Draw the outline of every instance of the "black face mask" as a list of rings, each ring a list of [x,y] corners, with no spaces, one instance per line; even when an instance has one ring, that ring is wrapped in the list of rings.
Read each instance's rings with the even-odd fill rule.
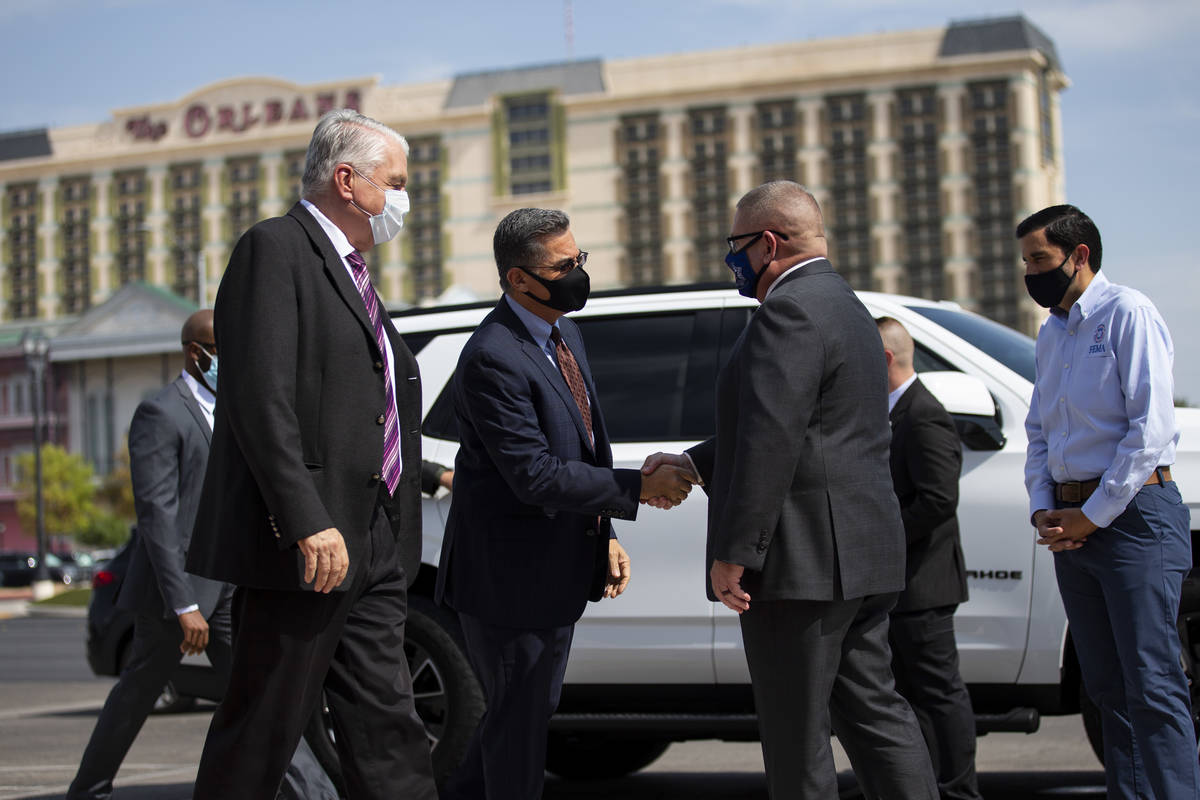
[[[1065,258],[1056,269],[1037,274],[1024,276],[1028,293],[1037,304],[1045,308],[1051,308],[1059,305],[1062,301],[1076,274],[1067,275],[1062,269],[1070,259],[1071,252]]]
[[[550,298],[542,300],[529,292],[525,292],[529,297],[550,308],[566,313],[583,309],[590,294],[590,278],[582,267],[577,267],[558,280],[547,280],[522,267],[518,268],[536,280],[550,292]]]

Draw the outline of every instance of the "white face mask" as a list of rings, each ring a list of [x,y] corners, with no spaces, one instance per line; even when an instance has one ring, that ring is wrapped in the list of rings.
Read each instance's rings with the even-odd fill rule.
[[[404,216],[410,209],[410,202],[407,192],[403,190],[388,189],[384,190],[385,202],[383,210],[379,214],[371,215],[351,200],[353,205],[361,211],[369,215],[369,221],[375,245],[380,245],[392,240],[402,229]],[[360,172],[356,171],[366,182],[378,189],[380,187]]]

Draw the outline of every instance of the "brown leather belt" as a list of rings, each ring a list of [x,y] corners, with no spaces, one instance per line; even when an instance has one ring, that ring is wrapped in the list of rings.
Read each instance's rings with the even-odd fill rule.
[[[1083,481],[1077,481],[1055,484],[1055,497],[1059,502],[1074,503],[1084,503],[1100,485],[1100,478]],[[1172,480],[1171,472],[1169,467],[1160,467],[1150,474],[1144,485],[1159,485],[1161,476],[1161,482],[1168,482]]]

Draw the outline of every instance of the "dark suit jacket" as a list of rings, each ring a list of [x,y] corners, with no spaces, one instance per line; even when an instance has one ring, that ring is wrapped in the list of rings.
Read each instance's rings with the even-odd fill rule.
[[[887,379],[882,345],[873,319],[844,280],[822,258],[781,279],[764,303],[753,314],[717,379],[716,437],[690,450],[709,492],[708,565],[714,558],[748,568],[742,584],[754,600],[839,600],[902,590],[905,565],[903,531],[888,469]]]
[[[890,415],[892,434],[890,465],[894,488],[899,501],[907,543],[906,566],[906,588],[897,602],[895,611],[915,611],[961,603],[968,599],[965,569],[956,514],[962,458],[961,443],[950,415],[918,378],[899,398]]]
[[[138,406],[129,429],[130,470],[137,518],[137,542],[118,599],[118,606],[138,613],[174,618],[175,610],[195,604],[206,618],[212,614],[224,587],[221,583],[185,573],[184,564],[197,511],[208,456],[211,433],[201,409],[182,375]]]
[[[582,371],[591,403],[595,448],[590,447],[583,421],[562,374],[535,342],[526,327],[502,298],[463,348],[452,383],[461,444],[455,463],[455,485],[443,541],[435,599],[490,624],[516,628],[551,628],[575,623],[589,599],[598,600],[604,586],[611,518],[634,519],[638,508],[641,478],[638,470],[613,470],[610,447],[581,335],[574,323],[564,317],[558,324]]]
[[[303,589],[304,560],[295,542],[327,528],[337,528],[345,538],[351,569],[341,588],[346,589],[364,562],[370,522],[379,497],[383,443],[384,363],[362,299],[342,262],[316,219],[298,203],[283,217],[261,221],[238,241],[216,297],[214,327],[220,354],[220,382],[211,452],[195,534],[187,563],[189,571],[244,586],[274,589]],[[400,539],[404,568],[411,582],[420,563],[420,387],[416,362],[388,319],[384,321],[393,352],[403,474],[395,495],[384,504],[393,529]]]

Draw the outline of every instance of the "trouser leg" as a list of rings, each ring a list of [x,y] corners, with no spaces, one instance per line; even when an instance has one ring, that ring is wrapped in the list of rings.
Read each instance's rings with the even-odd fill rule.
[[[66,795],[71,800],[108,798],[112,793],[112,781],[156,701],[183,656],[179,648],[183,638],[181,626],[173,619],[138,614],[135,623],[130,662],[110,692],[86,747],[77,773]]]
[[[939,794],[943,800],[978,800],[979,796],[975,767],[976,740],[974,715],[969,696],[961,677],[953,624],[954,605],[913,612],[893,613],[890,620],[889,637],[897,688],[912,707],[920,723],[938,781]]]
[[[481,800],[535,800],[541,796],[544,780],[546,745],[549,719],[558,703],[574,626],[536,630],[512,629],[489,625],[469,615],[460,615],[468,655],[485,691],[487,708],[469,746],[466,758],[443,792],[442,799]]]
[[[412,681],[404,651],[404,637],[407,614],[406,581],[386,518],[380,514],[373,532],[373,558],[368,583],[348,614],[325,681],[325,695],[331,711],[348,796],[354,800],[362,798],[420,800],[436,798],[427,732],[415,709]]]
[[[1182,670],[1176,622],[1182,578],[1192,564],[1188,515],[1174,484],[1144,487],[1127,508],[1110,526],[1094,533],[1080,550],[1056,554],[1056,568],[1087,690],[1101,709],[1110,797],[1200,798],[1200,773],[1187,684]],[[1076,635],[1076,618],[1081,620],[1082,643]]]
[[[830,698],[830,712],[833,728],[848,755],[867,798],[896,798],[937,800],[938,792],[929,757],[917,720],[908,704],[895,689],[891,668],[891,653],[888,643],[888,617],[896,598],[895,594],[869,596],[862,599],[841,643],[841,660]]]
[[[837,778],[830,738],[829,701],[841,656],[841,644],[860,600],[837,602],[793,601],[756,601],[739,617],[756,707],[769,794],[773,800],[825,800],[837,796]]]

